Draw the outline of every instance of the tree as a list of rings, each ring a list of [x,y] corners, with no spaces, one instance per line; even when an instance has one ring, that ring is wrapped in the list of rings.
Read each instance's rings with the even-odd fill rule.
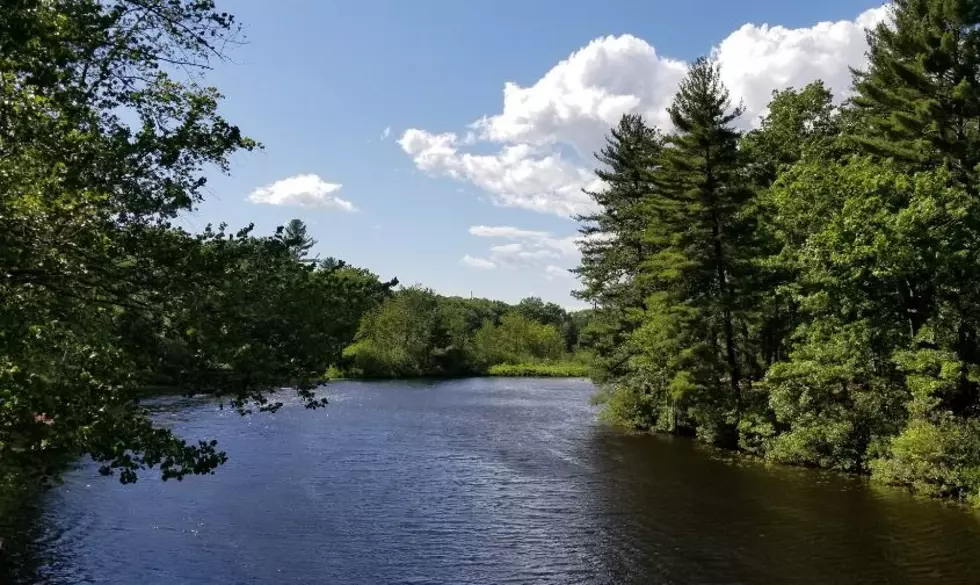
[[[974,1],[898,0],[891,7],[894,18],[869,33],[869,67],[854,73],[854,97],[838,107],[822,82],[775,92],[761,126],[742,137],[734,126],[740,108],[731,109],[716,67],[703,58],[692,66],[668,111],[674,128],[651,159],[638,156],[639,119],[623,118],[599,161],[607,188],[594,196],[600,211],[583,219],[582,297],[595,303],[594,316],[582,336],[599,354],[605,417],[631,428],[672,432],[694,431],[701,437],[781,462],[860,472],[926,494],[967,499],[980,506],[980,349],[980,192],[978,186],[980,119],[980,5]]]
[[[500,364],[512,364],[531,363],[543,360],[557,360],[564,353],[564,342],[557,326],[532,320],[526,317],[519,310],[503,315],[499,326],[488,321],[475,335],[474,342],[477,361],[485,367]]]
[[[978,497],[980,482],[961,471],[980,466],[980,452],[972,442],[958,445],[932,439],[942,435],[955,436],[970,432],[980,412],[980,311],[975,298],[978,274],[976,247],[980,217],[977,182],[980,159],[980,96],[976,81],[980,72],[980,12],[975,2],[945,2],[937,0],[900,0],[893,5],[894,26],[880,26],[871,32],[868,69],[854,72],[855,97],[853,101],[863,123],[853,137],[859,152],[891,162],[886,168],[904,173],[904,197],[889,200],[887,208],[878,210],[873,226],[887,226],[876,247],[892,279],[873,303],[877,310],[891,312],[890,329],[896,332],[884,347],[897,367],[910,394],[908,426],[889,443],[885,456],[871,463],[877,475],[884,480],[910,486],[925,492]],[[960,474],[957,481],[940,479]],[[913,225],[923,232],[908,232]]]
[[[324,404],[312,391],[325,364],[327,340],[321,328],[330,313],[313,282],[314,267],[297,264],[280,236],[256,237],[248,229],[228,234],[223,226],[192,235],[169,223],[203,199],[207,170],[227,171],[231,154],[259,146],[218,114],[220,95],[215,89],[176,81],[165,72],[173,66],[203,72],[239,34],[233,17],[216,9],[210,0],[18,0],[0,5],[0,213],[5,227],[0,232],[0,316],[0,459],[5,472],[43,478],[55,477],[65,463],[87,453],[102,463],[105,474],[118,470],[123,482],[135,481],[139,470],[158,466],[164,479],[213,471],[225,458],[212,441],[189,444],[170,430],[156,426],[138,402],[148,385],[161,382],[224,396],[240,410],[277,408],[267,393],[283,386],[295,386],[311,408]]]
[[[536,321],[545,324],[555,325],[560,327],[567,319],[567,313],[562,307],[552,302],[546,303],[538,297],[528,297],[521,300],[516,306],[516,310],[529,320]]]
[[[731,392],[728,399],[703,399],[738,409],[741,401],[743,366],[740,360],[737,315],[737,297],[741,291],[739,279],[744,272],[744,259],[751,254],[750,246],[742,246],[746,232],[742,212],[751,195],[740,175],[738,143],[740,134],[731,124],[741,113],[741,108],[730,109],[727,91],[721,82],[717,66],[703,57],[693,64],[668,111],[676,131],[666,138],[662,168],[657,176],[660,197],[651,201],[647,237],[656,251],[646,263],[647,273],[657,291],[657,302],[653,309],[680,318],[698,333],[690,336],[689,352],[702,353],[702,344],[718,348],[718,364],[724,364],[724,370],[712,373],[699,366],[700,377],[687,370],[677,370],[671,378],[674,388],[689,387],[712,396],[721,380],[725,378]],[[711,434],[723,432],[719,413],[728,410],[723,408],[700,417],[698,424]],[[675,303],[685,306],[683,312],[669,307]]]
[[[284,241],[290,248],[295,258],[299,260],[305,259],[310,249],[317,244],[317,240],[308,235],[306,223],[298,219],[291,219],[285,226],[283,234]]]
[[[439,305],[436,295],[430,290],[419,287],[411,287],[399,291],[365,316],[361,323],[354,343],[343,353],[365,377],[415,377],[432,373],[437,339],[440,335]]]
[[[815,81],[801,89],[789,88],[774,91],[765,116],[761,121],[760,127],[748,133],[740,145],[753,182],[764,189],[770,187],[780,175],[803,158],[832,158],[841,136],[842,126],[838,110],[834,107],[832,92],[820,81]]]
[[[862,123],[854,138],[861,151],[902,162],[912,170],[932,170],[945,166],[953,180],[976,191],[977,166],[980,161],[980,128],[976,121],[980,115],[980,89],[976,82],[980,64],[980,11],[972,0],[896,0],[892,5],[893,25],[884,22],[868,33],[869,63],[867,70],[854,72],[854,87],[857,93],[852,102],[862,116]]]
[[[393,294],[393,290],[398,284],[398,280],[381,281],[377,275],[365,269],[351,266],[332,258],[328,258],[320,262],[319,267],[312,276],[321,295],[327,299],[327,313],[330,318],[323,326],[330,335],[330,340],[326,352],[326,359],[330,365],[341,366],[343,351],[354,339],[363,317],[379,306]]]
[[[663,140],[659,132],[648,126],[639,115],[625,115],[610,133],[606,145],[596,156],[601,166],[595,172],[606,188],[589,194],[598,207],[598,212],[577,217],[581,223],[579,244],[582,254],[581,265],[575,271],[584,287],[573,293],[577,298],[591,302],[595,309],[592,324],[600,376],[612,381],[625,374],[630,355],[624,351],[626,337],[638,326],[637,317],[643,307],[647,291],[639,277],[643,264],[651,252],[648,241],[644,236],[648,228],[646,213],[647,201],[657,189],[652,176],[660,163]]]

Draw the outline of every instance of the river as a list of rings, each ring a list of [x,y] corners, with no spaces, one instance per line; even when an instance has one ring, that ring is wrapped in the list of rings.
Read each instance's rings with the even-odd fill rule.
[[[594,387],[581,380],[474,379],[436,382],[331,383],[325,391],[332,401],[325,410],[308,411],[291,401],[277,413],[242,418],[206,399],[174,399],[159,404],[159,417],[191,438],[216,438],[232,459],[213,476],[162,483],[147,472],[131,487],[97,475],[96,465],[80,464],[46,499],[36,554],[43,563],[37,578],[45,583],[172,584],[577,584],[802,583],[806,584],[975,583],[980,579],[980,517],[962,508],[916,499],[900,491],[874,487],[859,478],[746,462],[701,448],[687,440],[623,434],[598,425],[588,399]]]

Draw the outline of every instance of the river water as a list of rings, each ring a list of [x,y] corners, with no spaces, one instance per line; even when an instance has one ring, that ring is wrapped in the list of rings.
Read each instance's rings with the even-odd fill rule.
[[[324,410],[310,412],[291,402],[277,413],[242,418],[208,400],[180,399],[161,404],[159,416],[190,438],[217,438],[232,459],[216,475],[163,483],[147,473],[132,487],[98,476],[95,465],[81,464],[47,499],[36,554],[42,565],[36,578],[46,583],[172,584],[600,584],[779,583],[834,584],[980,583],[980,517],[964,509],[916,499],[898,491],[872,487],[857,478],[743,462],[700,448],[687,440],[625,435],[597,425],[588,399],[594,387],[579,380],[474,379],[436,382],[333,383],[325,390],[332,403]]]

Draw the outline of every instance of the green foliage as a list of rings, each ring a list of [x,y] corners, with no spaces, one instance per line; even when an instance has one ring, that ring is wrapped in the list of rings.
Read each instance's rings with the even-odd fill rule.
[[[437,297],[432,291],[415,287],[411,287],[398,292],[364,317],[354,343],[344,351],[344,356],[352,361],[354,367],[366,377],[412,377],[425,375],[435,369],[435,360],[439,350],[435,345],[437,339],[441,334]]]
[[[304,222],[298,219],[293,219],[285,225],[283,234],[285,242],[290,248],[295,258],[299,260],[306,258],[311,248],[316,245],[317,241],[307,234],[308,230]]]
[[[893,3],[894,24],[883,23],[870,33],[869,68],[854,74],[854,97],[838,107],[822,82],[776,92],[759,128],[740,136],[715,66],[703,59],[693,65],[668,111],[675,129],[662,137],[635,116],[625,116],[598,157],[605,190],[591,195],[600,210],[583,220],[582,298],[594,303],[593,318],[580,335],[594,350],[604,418],[629,428],[691,434],[778,462],[870,473],[877,479],[930,495],[968,499],[979,504],[980,338],[980,199],[976,184],[980,158],[980,98],[975,81],[980,75],[980,12],[972,1],[898,0]]]
[[[936,421],[913,419],[899,435],[893,438],[888,446],[888,455],[870,462],[874,479],[895,485],[908,486],[920,494],[935,497],[950,497],[967,500],[976,505],[980,505],[980,421],[974,418],[964,420],[947,415]]]
[[[625,373],[630,354],[625,345],[626,338],[637,324],[637,316],[643,308],[648,288],[639,279],[641,266],[651,251],[645,239],[646,223],[644,208],[653,184],[653,177],[663,145],[661,134],[646,125],[639,116],[627,115],[611,132],[606,145],[597,156],[602,166],[596,170],[597,177],[607,185],[606,189],[588,194],[597,202],[598,212],[577,218],[581,221],[581,265],[575,271],[584,287],[572,294],[594,305],[587,328],[580,328],[580,334],[588,338],[595,353],[598,366],[596,374],[599,379],[614,379]]]
[[[976,73],[980,67],[980,12],[973,1],[925,0],[896,0],[892,9],[895,27],[882,22],[870,34],[869,67],[855,75],[856,96],[853,101],[863,121],[853,136],[856,146],[864,151],[902,163],[910,170],[932,170],[944,166],[961,184],[975,184],[980,151],[977,147],[980,130],[976,123],[980,108],[980,90],[976,83]]]
[[[564,352],[564,340],[557,325],[546,324],[529,319],[519,312],[512,312],[504,315],[498,325],[488,321],[475,333],[473,341],[474,361],[488,366],[498,364],[519,364],[526,360],[557,360]]]
[[[124,482],[134,482],[142,469],[158,468],[164,480],[211,472],[227,458],[213,441],[190,442],[155,424],[138,402],[148,387],[163,386],[182,392],[212,392],[241,411],[275,409],[280,405],[269,394],[283,387],[293,387],[312,409],[325,403],[312,392],[331,360],[354,335],[350,325],[333,316],[339,306],[355,322],[386,295],[387,287],[372,276],[301,261],[310,241],[301,222],[270,236],[255,236],[250,228],[228,233],[223,225],[193,235],[170,223],[204,199],[207,172],[226,172],[233,153],[259,147],[219,114],[220,94],[213,88],[175,81],[165,72],[177,64],[195,78],[239,38],[235,20],[208,0],[18,0],[0,5],[0,262],[0,466],[4,475],[32,485],[55,478],[66,464],[87,453]]]
[[[573,363],[566,349],[569,342],[568,329],[571,316],[558,306],[532,297],[512,307],[497,301],[440,296],[426,289],[413,287],[400,290],[364,316],[354,342],[344,350],[344,366],[350,376],[372,378],[481,375],[500,365],[524,366],[523,375],[528,375],[528,366],[541,366],[542,375],[556,376],[561,372],[582,376],[582,368]]]
[[[589,377],[589,368],[587,364],[570,361],[568,362],[548,363],[498,364],[491,366],[487,369],[487,375],[503,377]]]
[[[337,369],[342,363],[344,350],[355,337],[363,317],[375,309],[392,294],[392,290],[398,283],[397,279],[385,282],[381,281],[378,276],[365,269],[351,266],[332,258],[328,258],[319,262],[319,269],[312,274],[319,294],[326,298],[328,321],[322,324],[324,331],[329,334],[329,343],[325,355],[328,362]]]

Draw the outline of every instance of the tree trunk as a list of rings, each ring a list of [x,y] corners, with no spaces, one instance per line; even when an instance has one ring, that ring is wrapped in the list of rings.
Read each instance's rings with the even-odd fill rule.
[[[717,212],[712,210],[712,232],[714,243],[714,251],[716,268],[723,313],[723,322],[726,351],[726,356],[729,372],[731,388],[735,398],[737,407],[741,410],[741,399],[740,386],[741,376],[736,353],[734,328],[728,289],[728,279],[726,261],[721,234],[721,228]]]

